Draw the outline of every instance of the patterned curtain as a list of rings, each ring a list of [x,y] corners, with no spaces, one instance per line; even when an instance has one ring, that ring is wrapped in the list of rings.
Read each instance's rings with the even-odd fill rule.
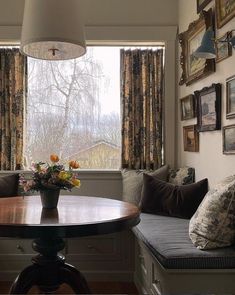
[[[163,136],[162,132],[163,126],[163,118],[162,113],[163,107],[163,49],[151,50],[143,50],[139,49],[131,50],[127,50],[121,49],[121,91],[122,113],[122,168],[137,169],[158,169],[162,164],[162,154]]]
[[[17,170],[23,168],[23,149],[24,127],[24,118],[25,104],[27,69],[27,65],[26,58],[20,54],[19,49],[5,49],[1,48],[0,51],[0,115],[1,113],[0,122],[0,170]]]

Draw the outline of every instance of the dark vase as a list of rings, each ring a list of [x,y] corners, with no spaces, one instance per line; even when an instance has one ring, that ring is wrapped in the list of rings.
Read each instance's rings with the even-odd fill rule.
[[[58,224],[59,222],[59,213],[57,208],[51,209],[42,208],[41,214],[41,218],[40,223],[43,224]]]
[[[53,190],[42,190],[40,191],[40,195],[41,199],[42,207],[46,209],[53,209],[57,207],[60,191],[60,189],[55,189]]]

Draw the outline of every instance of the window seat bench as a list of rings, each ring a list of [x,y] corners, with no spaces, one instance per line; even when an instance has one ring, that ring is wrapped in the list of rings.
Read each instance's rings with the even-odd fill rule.
[[[136,261],[135,282],[142,293],[149,294],[163,295],[174,294],[235,294],[235,247],[230,247],[211,250],[198,250],[192,243],[188,234],[189,220],[171,217],[141,213],[141,222],[133,230],[136,240]]]

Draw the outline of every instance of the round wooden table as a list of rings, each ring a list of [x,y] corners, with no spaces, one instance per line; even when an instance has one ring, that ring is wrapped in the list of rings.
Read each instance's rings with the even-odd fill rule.
[[[0,237],[31,238],[35,239],[32,244],[33,249],[40,254],[32,259],[33,264],[25,268],[16,279],[11,288],[10,294],[24,294],[28,292],[32,286],[37,285],[42,292],[47,293],[51,293],[57,290],[61,284],[66,283],[73,289],[76,294],[89,294],[90,291],[86,281],[82,274],[71,265],[67,264],[63,255],[57,253],[65,247],[65,243],[63,238],[80,237],[85,236],[111,233],[132,227],[139,223],[139,211],[137,207],[128,203],[110,199],[94,197],[74,196],[65,196],[60,196],[57,209],[42,209],[41,202],[39,196],[34,196],[3,198],[0,199]]]

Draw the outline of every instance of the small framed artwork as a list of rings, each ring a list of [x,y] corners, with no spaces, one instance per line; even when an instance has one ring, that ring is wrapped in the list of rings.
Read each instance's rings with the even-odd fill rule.
[[[221,84],[219,83],[217,84],[212,84],[212,86],[203,88],[201,91],[194,91],[197,102],[197,109],[198,129],[200,131],[209,131],[220,130],[221,128]]]
[[[194,56],[194,53],[201,43],[203,36],[205,32],[209,27],[213,27],[213,17],[212,8],[208,11],[202,11],[198,19],[190,24],[187,31],[183,32],[184,33],[179,34],[179,42],[182,50],[180,59],[180,63],[182,68],[182,74],[180,79],[179,86],[184,84],[189,85],[202,78],[207,76],[215,71],[215,59],[208,59],[198,58]]]
[[[217,39],[216,46],[216,61],[217,63],[227,58],[232,55],[232,47],[230,43],[225,41],[227,38],[231,38],[232,37],[232,33],[231,32],[227,32],[226,34],[221,37]],[[226,42],[223,42],[224,41]]]
[[[223,153],[226,154],[235,154],[235,125],[231,125],[223,127]]]
[[[226,80],[226,117],[227,119],[234,118],[235,116],[235,75]]]
[[[188,126],[184,126],[183,129],[183,133],[184,147],[184,151],[194,152],[198,152],[199,150],[199,133],[197,130],[196,125],[192,125]]]
[[[187,96],[183,98],[182,97],[180,101],[181,111],[181,121],[191,119],[195,117],[195,102],[194,95],[191,94]]]
[[[235,0],[215,0],[216,8],[216,16],[217,28],[221,28],[223,26],[235,16]]]
[[[197,0],[197,13],[200,13],[211,1],[212,0]]]

